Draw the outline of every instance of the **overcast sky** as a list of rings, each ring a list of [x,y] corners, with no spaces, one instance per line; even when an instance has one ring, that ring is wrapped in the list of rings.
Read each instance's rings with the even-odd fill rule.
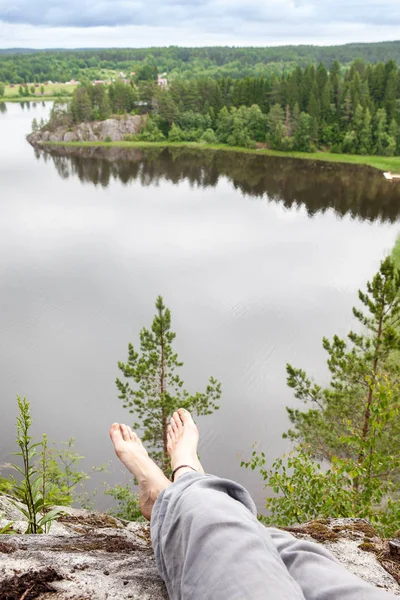
[[[173,45],[189,46],[210,45],[232,45],[333,44],[362,41],[400,40],[400,0],[0,0],[0,47],[31,47],[38,48],[61,47],[137,47]]]

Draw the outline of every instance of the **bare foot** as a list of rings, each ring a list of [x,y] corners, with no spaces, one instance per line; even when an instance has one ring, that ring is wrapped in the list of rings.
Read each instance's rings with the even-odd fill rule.
[[[198,429],[193,420],[190,413],[184,409],[179,409],[171,417],[167,435],[167,446],[168,452],[171,458],[171,464],[172,470],[182,465],[188,465],[197,471],[204,474],[203,468],[197,456],[197,447],[199,435]],[[183,468],[178,470],[175,476],[175,480],[185,473],[194,471],[189,468]]]
[[[160,492],[167,488],[171,483],[165,476],[161,470],[148,455],[146,450],[137,435],[127,425],[115,423],[111,426],[110,435],[116,453],[118,457],[125,466],[135,477],[139,485],[139,503],[142,514],[146,519],[150,520],[152,509],[155,502]]]

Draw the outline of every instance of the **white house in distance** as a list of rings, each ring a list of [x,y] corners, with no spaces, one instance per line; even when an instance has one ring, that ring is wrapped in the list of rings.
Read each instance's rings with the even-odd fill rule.
[[[167,87],[168,83],[166,76],[167,75],[166,73],[162,73],[161,76],[159,73],[157,84],[161,87]]]

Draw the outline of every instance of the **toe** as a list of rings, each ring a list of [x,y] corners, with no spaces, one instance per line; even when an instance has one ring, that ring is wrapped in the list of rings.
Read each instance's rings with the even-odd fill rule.
[[[182,429],[183,425],[183,421],[182,421],[180,416],[178,412],[176,412],[173,414],[173,418],[178,431]]]
[[[169,427],[167,431],[167,438],[169,435],[169,437],[171,444],[172,446],[176,440],[176,437],[175,432],[172,426],[172,424],[169,424]]]
[[[172,449],[173,445],[173,441],[170,433],[168,431],[167,433],[167,450],[169,453]]]
[[[193,420],[191,415],[188,411],[183,408],[179,408],[177,412],[181,420],[184,424],[188,422]]]
[[[177,411],[179,414],[179,416],[185,426],[191,426],[197,429],[197,427],[190,412],[185,409],[181,408]]]
[[[174,416],[172,416],[170,422],[171,429],[174,434],[176,434],[178,432],[178,428],[174,418]]]
[[[128,428],[125,424],[121,424],[120,427],[121,434],[124,441],[130,441],[130,436]]]
[[[120,433],[120,427],[118,423],[113,423],[110,429],[109,436],[110,434],[110,437],[113,441],[119,439],[121,434]]]
[[[136,442],[138,439],[137,435],[134,433],[130,426],[127,426],[127,429],[129,434],[130,440]]]

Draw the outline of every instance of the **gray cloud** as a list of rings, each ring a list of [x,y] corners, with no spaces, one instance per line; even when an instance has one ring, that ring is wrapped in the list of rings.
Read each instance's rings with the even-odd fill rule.
[[[291,44],[317,44],[322,45],[399,39],[400,13],[400,0],[38,0],[0,0],[0,47],[57,48],[98,47],[140,47],[174,45],[189,46],[221,45],[256,46]]]
[[[195,0],[190,2],[183,0],[168,0],[164,2],[160,0],[114,0],[113,2],[101,0],[14,0],[10,3],[6,0],[0,0],[0,20],[7,23],[12,23],[59,27],[60,26],[90,27],[101,26],[134,25],[156,25],[176,23],[190,19],[192,14],[201,10],[208,4],[208,0]]]
[[[174,27],[191,26],[200,31],[206,32],[217,27],[222,30],[243,28],[248,26],[267,27],[273,24],[279,24],[283,27],[293,25],[309,27],[325,27],[327,23],[357,24],[361,27],[366,26],[391,25],[400,24],[400,4],[398,0],[377,0],[178,0],[0,0],[0,19],[3,23],[53,27],[70,27],[87,28],[103,26],[110,27],[134,25],[139,26]]]

